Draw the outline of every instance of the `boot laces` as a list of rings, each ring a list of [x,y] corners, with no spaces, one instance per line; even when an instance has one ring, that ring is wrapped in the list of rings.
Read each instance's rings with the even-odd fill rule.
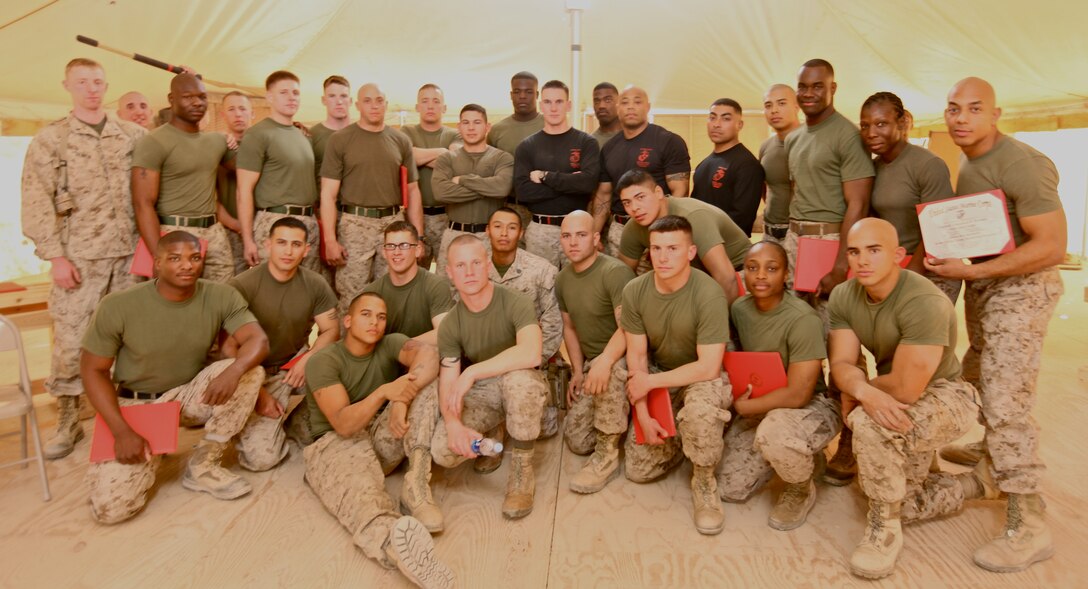
[[[1013,536],[1018,532],[1022,524],[1022,512],[1020,507],[1018,498],[1014,496],[1010,495],[1008,499],[1008,506],[1006,528],[1005,532],[1007,536]]]
[[[884,519],[881,515],[878,509],[871,508],[868,513],[869,535],[871,542],[876,543],[878,538],[882,533],[884,529]]]
[[[785,504],[792,506],[800,505],[804,502],[807,495],[808,485],[805,483],[791,484],[793,483],[787,485],[783,493],[781,501]]]

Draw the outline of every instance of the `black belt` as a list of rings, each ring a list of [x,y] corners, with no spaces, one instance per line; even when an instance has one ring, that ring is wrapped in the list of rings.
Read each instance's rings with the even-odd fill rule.
[[[612,221],[621,225],[625,225],[629,221],[631,217],[627,215],[612,214]]]
[[[488,223],[461,223],[453,221],[449,221],[448,227],[453,230],[472,233],[484,232],[487,229]]]
[[[119,387],[117,393],[119,397],[134,400],[147,400],[154,401],[166,394],[166,391],[162,392],[154,393],[140,392],[134,391],[125,387]]]
[[[304,216],[312,216],[314,212],[314,207],[307,205],[282,205],[273,207],[259,208],[258,211],[261,211],[280,214]]]
[[[766,226],[765,228],[767,233],[773,237],[779,240],[784,240],[788,232],[789,226],[775,227]]]
[[[423,215],[439,215],[446,214],[446,210],[444,206],[435,206],[431,207],[423,206]]]
[[[374,218],[381,218],[397,214],[402,208],[398,206],[382,207],[367,207],[347,205],[339,205],[340,212],[353,215]]]
[[[532,221],[541,224],[556,226],[562,225],[561,224],[567,215],[542,215],[532,214]]]
[[[209,215],[196,217],[170,216],[159,215],[158,218],[161,225],[188,227],[207,228],[215,224],[217,220],[215,215]]]

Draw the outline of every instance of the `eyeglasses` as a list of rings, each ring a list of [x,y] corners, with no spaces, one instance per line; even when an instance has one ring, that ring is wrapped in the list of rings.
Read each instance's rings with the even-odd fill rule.
[[[383,250],[392,251],[396,249],[404,250],[408,250],[414,248],[419,244],[415,243],[401,242],[403,243],[384,243],[382,246]]]

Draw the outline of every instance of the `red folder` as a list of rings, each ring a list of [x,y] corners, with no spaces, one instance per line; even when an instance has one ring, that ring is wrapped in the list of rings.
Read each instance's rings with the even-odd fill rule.
[[[676,429],[670,396],[666,388],[656,388],[651,390],[646,398],[649,413],[667,433],[666,437],[672,437],[676,435]],[[637,444],[644,444],[645,440],[640,424],[632,406],[632,416]]]
[[[738,292],[738,296],[742,296],[746,294],[746,291],[744,281],[740,272],[736,272],[736,279]]]
[[[175,402],[151,403],[121,407],[121,414],[130,427],[148,441],[153,455],[169,454],[177,452],[181,403]],[[112,432],[100,415],[96,415],[95,426],[89,461],[96,463],[115,459],[115,440]]]
[[[832,270],[838,252],[839,240],[824,240],[803,237],[798,240],[798,250],[794,275],[794,289],[803,292],[814,292],[818,289],[820,280]]]
[[[304,354],[299,354],[291,359],[280,367],[280,371],[287,371],[293,368],[296,363],[301,359]]]
[[[130,274],[152,278],[154,273],[153,266],[153,257],[148,247],[142,238],[140,238],[129,271]],[[208,242],[204,239],[199,239],[201,255],[203,258],[207,252]]]
[[[28,289],[24,286],[11,281],[7,281],[3,282],[0,282],[0,293],[15,292],[27,290]]]
[[[402,207],[407,208],[408,204],[408,171],[407,167],[402,165],[400,168],[400,182],[402,197]]]
[[[723,366],[728,374],[734,399],[739,398],[751,383],[753,390],[751,398],[756,398],[787,385],[787,376],[780,354],[776,352],[739,352],[725,352],[723,359]]]
[[[903,260],[899,264],[901,268],[905,268],[909,265],[912,260],[913,256],[909,254],[904,256]],[[847,279],[854,278],[855,274],[852,269],[848,269]]]

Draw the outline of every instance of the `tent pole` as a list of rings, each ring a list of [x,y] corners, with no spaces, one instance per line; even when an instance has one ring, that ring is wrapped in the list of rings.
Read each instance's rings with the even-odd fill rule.
[[[581,96],[581,63],[582,55],[581,32],[581,17],[583,9],[587,3],[583,0],[567,0],[567,11],[570,16],[571,42],[571,74],[570,83],[573,121],[571,123],[580,129],[584,129],[584,120]]]

